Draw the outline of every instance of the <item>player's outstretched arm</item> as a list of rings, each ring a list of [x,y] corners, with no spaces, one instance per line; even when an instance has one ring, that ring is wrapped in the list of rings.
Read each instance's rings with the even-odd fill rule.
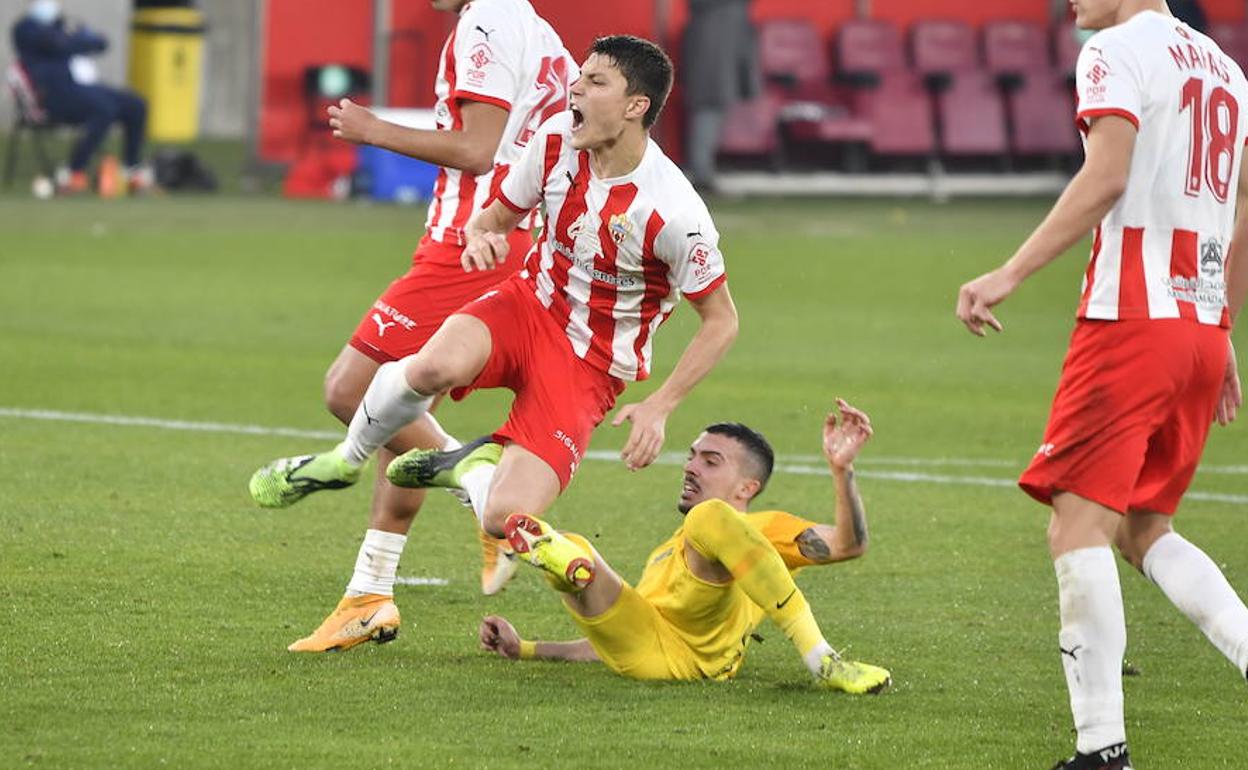
[[[702,320],[699,329],[688,345],[671,373],[659,388],[641,402],[622,406],[611,424],[617,427],[627,422],[631,423],[629,438],[621,452],[621,458],[631,471],[646,467],[658,457],[664,443],[666,419],[696,384],[712,370],[735,340],[738,329],[738,315],[727,286],[725,282],[703,297],[688,299]]]
[[[984,337],[986,325],[999,332],[1004,329],[990,309],[1005,299],[1028,277],[1058,257],[1092,230],[1114,206],[1125,190],[1137,133],[1135,125],[1125,118],[1110,115],[1094,119],[1088,133],[1084,163],[1045,219],[1004,265],[969,282],[960,287],[955,314],[971,333]]]
[[[829,563],[857,558],[866,552],[869,540],[865,506],[859,493],[854,476],[853,462],[874,433],[869,416],[842,399],[837,398],[837,408],[825,417],[822,434],[822,446],[835,486],[835,525],[817,525],[802,532],[797,539],[799,549],[805,557],[820,563]]]
[[[507,237],[517,226],[525,214],[508,207],[496,199],[491,204],[470,220],[465,229],[467,243],[461,257],[461,264],[466,272],[491,269],[504,262],[508,256],[510,245]]]
[[[414,129],[383,120],[367,108],[345,98],[328,108],[328,121],[334,136],[356,144],[368,144],[441,166],[461,170],[476,176],[490,171],[509,114],[507,110],[494,104],[461,100],[462,129],[456,130]]]
[[[486,616],[482,621],[479,632],[482,649],[494,652],[507,659],[516,660],[541,659],[580,662],[589,662],[599,660],[587,639],[563,642],[530,641],[522,640],[509,621],[500,616]]]

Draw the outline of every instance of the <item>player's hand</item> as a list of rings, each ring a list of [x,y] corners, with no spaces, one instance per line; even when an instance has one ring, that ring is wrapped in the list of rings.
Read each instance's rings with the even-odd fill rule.
[[[665,439],[665,424],[670,410],[647,399],[639,403],[624,405],[617,413],[612,423],[616,428],[628,421],[632,424],[629,437],[621,453],[621,458],[629,470],[638,470],[649,465],[658,457]]]
[[[970,332],[978,336],[985,336],[984,324],[999,332],[1003,331],[1003,326],[990,310],[1011,294],[1019,284],[1003,267],[983,275],[961,286],[959,292],[956,310],[956,314]]]
[[[1225,426],[1234,421],[1238,410],[1243,403],[1241,386],[1233,344],[1228,339],[1228,354],[1221,391],[1215,414],[1216,420],[1219,425]]]
[[[520,649],[520,639],[515,629],[505,618],[498,616],[488,616],[482,619],[479,631],[481,646],[483,650],[492,651],[505,658],[514,660],[519,659]]]
[[[510,244],[508,240],[504,235],[489,231],[480,231],[469,234],[467,245],[461,255],[461,264],[465,272],[490,270],[505,262],[509,252]]]
[[[839,397],[836,401],[840,416],[839,422],[837,411],[832,411],[826,416],[823,428],[823,452],[829,463],[834,469],[843,470],[849,469],[862,448],[873,434],[869,416]]]
[[[359,105],[344,97],[337,104],[328,107],[329,123],[335,137],[357,144],[370,144],[373,133],[381,121],[371,110]]]

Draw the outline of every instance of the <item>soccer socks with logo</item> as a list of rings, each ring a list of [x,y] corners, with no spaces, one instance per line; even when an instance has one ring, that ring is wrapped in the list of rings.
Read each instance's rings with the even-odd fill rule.
[[[373,453],[405,426],[425,415],[434,397],[416,392],[407,383],[404,360],[389,362],[379,367],[349,425],[346,439],[338,447],[339,453],[346,462],[356,467],[363,465]]]
[[[1107,545],[1073,550],[1058,557],[1054,563],[1058,584],[1061,625],[1059,643],[1076,731],[1078,752],[1089,753],[1125,741],[1125,731],[1121,669],[1126,646],[1125,618],[1117,565],[1112,551]]]
[[[1241,674],[1248,668],[1248,609],[1232,588],[1219,568],[1203,551],[1176,533],[1170,531],[1155,542],[1143,559],[1143,573],[1155,583],[1179,610],[1198,626],[1215,647],[1234,663]]]
[[[407,540],[407,536],[378,530],[369,529],[358,553],[353,575],[345,594],[350,597],[366,594],[377,594],[387,596],[392,596],[399,560]]]
[[[737,511],[722,501],[714,500],[696,505],[686,516],[684,527],[687,540],[700,554],[723,565],[750,599],[762,608],[794,644],[811,672],[818,674],[823,657],[832,653],[802,592],[797,588],[785,563],[772,544]]]

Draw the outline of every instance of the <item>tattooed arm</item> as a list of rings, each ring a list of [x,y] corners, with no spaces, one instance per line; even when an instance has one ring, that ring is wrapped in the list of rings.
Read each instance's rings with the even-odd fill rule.
[[[837,403],[840,414],[839,425],[836,411],[830,413],[825,420],[823,431],[823,448],[836,488],[835,526],[821,525],[805,529],[797,539],[800,553],[818,563],[841,561],[858,557],[865,553],[868,543],[868,531],[864,506],[854,478],[853,461],[873,433],[868,415],[838,398]]]

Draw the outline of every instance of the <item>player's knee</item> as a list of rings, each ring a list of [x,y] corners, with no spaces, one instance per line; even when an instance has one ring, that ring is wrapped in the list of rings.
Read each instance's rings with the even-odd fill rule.
[[[429,356],[423,356],[419,354],[404,359],[404,369],[408,384],[415,391],[429,395],[443,393],[460,384],[458,380],[458,373],[453,366],[444,361],[434,360]]]
[[[684,528],[687,535],[697,541],[705,541],[721,533],[734,522],[738,519],[737,512],[727,503],[718,499],[713,499],[702,502],[695,506],[686,514]]]

